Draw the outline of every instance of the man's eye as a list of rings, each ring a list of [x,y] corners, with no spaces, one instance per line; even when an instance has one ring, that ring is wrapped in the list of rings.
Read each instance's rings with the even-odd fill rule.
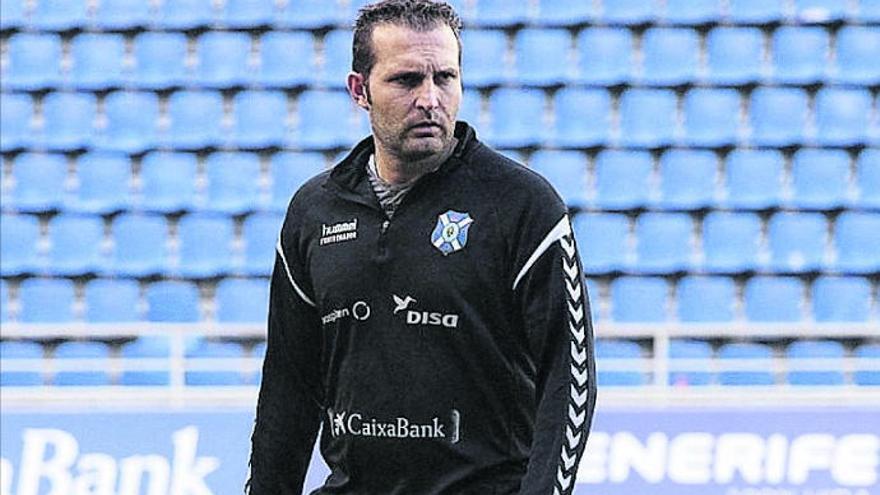
[[[403,75],[405,76],[400,76],[394,79],[394,81],[406,86],[415,86],[419,83],[421,78],[419,76],[411,75]]]

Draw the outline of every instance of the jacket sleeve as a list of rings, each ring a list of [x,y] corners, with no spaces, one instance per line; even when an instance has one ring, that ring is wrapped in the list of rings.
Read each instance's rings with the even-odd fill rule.
[[[553,228],[546,227],[549,213],[536,214],[544,219],[523,217],[533,224],[543,225],[540,235],[528,234],[529,238],[541,240],[524,243],[530,247],[520,255],[526,258],[515,280],[514,294],[520,305],[525,324],[527,338],[535,366],[536,411],[534,432],[527,471],[520,488],[520,495],[569,495],[574,487],[579,463],[585,447],[595,406],[596,390],[593,335],[588,296],[569,218],[563,206],[555,210]]]
[[[267,347],[252,439],[249,478],[244,492],[251,495],[276,495],[301,494],[305,475],[308,467],[322,416],[322,408],[320,324],[309,286],[297,259],[291,254],[296,250],[284,247],[279,239],[270,290]]]

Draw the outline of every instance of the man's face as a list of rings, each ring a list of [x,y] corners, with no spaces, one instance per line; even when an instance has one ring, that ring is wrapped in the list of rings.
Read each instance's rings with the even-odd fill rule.
[[[368,101],[359,100],[359,104],[368,110],[376,144],[385,151],[407,161],[422,159],[445,151],[451,144],[462,92],[457,41],[451,29],[443,24],[429,31],[415,31],[407,27],[386,23],[375,27],[372,34],[375,62],[366,84]]]

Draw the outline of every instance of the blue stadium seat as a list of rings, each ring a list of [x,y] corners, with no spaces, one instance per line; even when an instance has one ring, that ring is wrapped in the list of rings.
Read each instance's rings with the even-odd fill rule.
[[[0,96],[0,126],[4,130],[0,137],[0,151],[10,151],[27,147],[32,140],[31,136],[34,108],[31,97],[24,93],[10,93],[2,92]]]
[[[666,274],[687,271],[691,267],[692,237],[693,223],[689,214],[680,213],[670,213],[648,212],[640,215],[636,222],[636,237],[637,271],[644,273],[657,273]]]
[[[515,77],[519,84],[538,86],[552,86],[561,85],[571,78],[570,70],[573,66],[570,61],[570,55],[572,47],[572,40],[570,32],[564,29],[549,29],[527,28],[519,31],[515,37],[516,69]],[[526,5],[526,2],[517,2],[516,5]]]
[[[96,97],[92,93],[78,92],[52,92],[45,96],[43,102],[43,127],[38,138],[40,145],[52,150],[75,150],[90,147],[94,139],[97,104]]]
[[[17,30],[22,28],[26,25],[29,0],[5,0],[0,5],[0,30],[4,31],[9,30]]]
[[[472,88],[467,88],[463,90],[457,120],[464,121],[477,128],[483,128],[482,105],[482,97],[478,89]]]
[[[131,360],[142,359],[159,359],[168,360],[170,356],[170,346],[169,339],[164,336],[142,336],[132,341],[124,344],[120,347],[120,357]],[[169,362],[164,365],[158,365],[149,369],[137,369],[122,370],[118,384],[128,386],[165,386],[170,384],[169,373],[167,369]]]
[[[124,66],[125,48],[125,39],[121,34],[91,33],[84,33],[74,37],[71,43],[71,52],[72,66],[69,76],[71,82],[76,89],[93,91],[119,87],[125,82]]]
[[[82,28],[89,24],[89,2],[85,0],[41,0],[36,2],[35,7],[30,16],[30,25],[40,31],[63,31]]]
[[[663,154],[660,160],[660,171],[661,181],[659,190],[660,196],[655,204],[663,209],[672,210],[696,210],[711,206],[715,201],[715,190],[716,174],[718,167],[718,158],[712,151],[696,150],[673,149]]]
[[[319,72],[317,80],[324,85],[336,88],[342,88],[346,83],[347,75],[352,69],[351,62],[353,33],[349,30],[344,30],[340,29],[331,31],[325,35],[323,43],[323,64],[322,68]]]
[[[610,140],[611,118],[611,99],[607,91],[600,89],[587,89],[571,87],[564,87],[555,94],[555,127],[548,140],[551,145],[566,147],[587,147],[604,145]]]
[[[708,68],[707,79],[709,83],[720,85],[745,85],[759,81],[763,75],[762,63],[763,39],[761,31],[756,28],[726,27],[719,27],[710,31],[706,37]],[[763,4],[768,2],[760,0]]]
[[[523,25],[529,20],[530,11],[528,2],[510,2],[506,0],[473,0],[473,8],[458,10],[465,23],[470,26],[474,26],[500,28],[508,28]]]
[[[211,0],[163,0],[159,9],[157,23],[160,28],[171,30],[189,30],[207,27],[213,24],[216,18],[216,13],[214,9],[214,2]]]
[[[880,30],[875,26],[845,26],[839,30],[837,35],[835,64],[831,66],[830,75],[832,82],[840,84],[865,85],[880,85],[880,64],[876,64],[876,55],[880,50]]]
[[[68,165],[65,157],[60,154],[47,154],[26,152],[17,156],[12,165],[12,176],[15,180],[15,186],[5,206],[10,206],[20,211],[27,212],[46,212],[58,209],[62,204]]]
[[[53,355],[54,359],[74,360],[85,359],[99,360],[94,364],[87,367],[97,371],[56,371],[52,381],[55,386],[103,386],[110,385],[109,364],[110,353],[108,344],[101,342],[75,341],[70,341],[59,344],[55,349]]]
[[[802,89],[786,88],[759,87],[751,95],[750,121],[752,130],[751,142],[759,146],[783,147],[800,144],[804,141],[804,132],[808,109],[807,95]]]
[[[733,279],[728,277],[691,276],[684,276],[678,283],[677,294],[679,320],[685,322],[730,322],[735,319],[736,287]]]
[[[573,222],[573,228],[582,256],[583,268],[586,274],[604,274],[622,271],[631,265],[633,254],[630,249],[629,234],[629,221],[625,215],[610,213],[583,213],[575,216]],[[598,309],[598,299],[596,305]]]
[[[732,208],[761,210],[778,206],[782,200],[781,195],[784,165],[782,156],[777,150],[750,150],[736,149],[727,156],[726,172],[727,197],[724,203]]]
[[[827,56],[829,44],[828,34],[824,28],[818,27],[805,27],[783,26],[774,32],[772,40],[772,81],[782,84],[791,84],[806,85],[818,83],[823,80],[826,67],[828,63]]]
[[[498,147],[527,147],[539,144],[544,136],[541,129],[546,128],[540,124],[544,119],[545,95],[543,91],[536,89],[499,88],[491,94],[489,102],[490,114],[490,126],[486,133],[486,140]]]
[[[307,180],[324,171],[324,157],[318,153],[303,153],[281,152],[273,155],[270,162],[271,184],[271,197],[269,206],[272,211],[286,212],[290,200],[293,195]]]
[[[108,263],[108,273],[119,276],[138,277],[148,277],[163,273],[168,267],[167,233],[168,229],[164,217],[157,215],[149,215],[126,213],[114,218],[112,228],[114,244]]]
[[[20,341],[4,340],[0,342],[0,359],[5,363],[15,360],[35,360],[42,361],[44,357],[43,347],[39,343],[30,341]],[[0,373],[0,386],[4,387],[33,386],[38,386],[43,385],[43,379],[41,371],[11,371],[5,366]],[[6,0],[4,3],[12,3]]]
[[[795,14],[795,21],[802,23],[828,23],[841,21],[849,16],[847,2],[842,2],[838,0],[795,0],[794,4]]]
[[[85,287],[85,321],[92,323],[134,322],[141,319],[139,314],[140,304],[140,289],[137,281],[129,279],[95,279],[88,282]]]
[[[786,0],[728,0],[728,20],[734,24],[751,24],[762,25],[778,23],[783,20],[785,16]]]
[[[660,21],[668,24],[696,26],[709,24],[718,22],[721,18],[722,6],[722,2],[718,0],[667,0],[664,2],[658,2],[658,6],[663,3],[663,8],[658,10],[656,16]]]
[[[212,211],[235,215],[242,214],[257,208],[259,199],[259,192],[260,164],[259,157],[255,153],[231,152],[219,152],[209,155],[206,161],[207,189],[207,201],[205,208]]]
[[[233,116],[234,122],[232,141],[237,147],[250,149],[257,148],[279,147],[284,143],[287,127],[287,97],[282,91],[256,91],[246,90],[235,95]]]
[[[652,21],[655,13],[653,6],[653,2],[647,2],[643,0],[602,0],[601,21],[608,24],[617,25],[641,25],[646,24]]]
[[[153,17],[153,3],[140,0],[101,0],[97,5],[95,13],[95,23],[102,30],[116,31],[117,30],[131,30],[146,27],[152,23]]]
[[[641,349],[638,343],[631,341],[602,339],[598,339],[596,343],[596,354],[598,361],[597,382],[599,386],[640,386],[648,384],[648,375],[641,371],[603,371],[602,364],[605,360],[626,359],[639,359],[643,357]]]
[[[854,352],[854,357],[869,363],[876,363],[880,358],[880,344],[873,343],[866,343],[857,347]],[[862,370],[856,371],[853,375],[853,382],[858,385],[863,386],[876,386],[880,385],[880,370]]]
[[[155,322],[196,322],[200,320],[199,293],[197,286],[189,281],[177,281],[170,280],[151,283],[148,287],[146,292],[147,306],[147,320]]]
[[[861,21],[867,23],[880,23],[880,3],[876,0],[860,0],[858,7],[857,18]]]
[[[213,88],[225,88],[243,86],[251,79],[253,70],[250,65],[251,39],[247,33],[237,32],[229,32],[209,31],[199,37],[197,44],[197,56],[198,60],[195,77],[197,84]]]
[[[539,0],[538,10],[535,20],[538,25],[547,26],[578,26],[597,19],[595,10],[590,2],[572,2],[568,0]]]
[[[299,95],[298,106],[299,124],[293,135],[291,146],[307,148],[334,148],[347,146],[364,136],[360,135],[361,127],[357,122],[364,117],[360,114],[353,115],[354,108],[349,95],[341,91],[330,91],[308,90]]]
[[[220,23],[228,28],[237,29],[250,29],[270,26],[275,16],[276,11],[275,7],[277,2],[273,0],[225,0],[220,13]]]
[[[74,321],[73,307],[75,296],[73,281],[69,279],[54,279],[30,278],[22,281],[19,287],[19,297],[20,307],[18,320],[23,323],[60,323]],[[52,301],[52,304],[47,304],[46,301]]]
[[[844,384],[844,377],[842,372],[844,353],[843,345],[839,342],[827,340],[811,341],[804,340],[790,343],[786,350],[786,357],[789,361],[790,367],[794,367],[797,361],[803,359],[814,359],[819,358],[832,361],[817,369],[803,370],[799,371],[790,369],[787,374],[787,382],[792,385],[801,386],[838,386]]]
[[[692,82],[696,79],[699,61],[700,43],[699,35],[695,30],[684,28],[650,28],[644,33],[642,42],[644,59],[642,71],[638,78],[640,82],[653,86],[676,86]]]
[[[857,185],[858,197],[856,204],[865,208],[880,209],[880,149],[871,148],[863,150],[859,156],[857,164]]]
[[[185,381],[188,386],[221,386],[246,385],[244,374],[240,370],[239,363],[230,363],[227,369],[217,370],[194,370],[194,360],[201,358],[207,358],[216,359],[220,358],[239,359],[246,357],[242,345],[237,342],[225,342],[200,339],[195,346],[187,351],[186,356],[188,369],[185,374]]]
[[[16,276],[35,272],[39,266],[37,251],[40,234],[39,219],[34,215],[20,215],[3,213],[0,222],[0,276]]]
[[[59,86],[62,81],[62,40],[57,34],[15,33],[7,39],[8,62],[2,74],[4,89],[41,90]]]
[[[824,216],[818,213],[803,213],[781,212],[774,215],[770,220],[768,226],[768,233],[770,253],[769,269],[777,272],[792,273],[799,273],[819,270],[823,267],[826,254],[827,222]]]
[[[275,25],[281,28],[307,29],[312,30],[346,23],[352,20],[346,17],[349,12],[341,6],[339,0],[288,0],[281,11],[276,14]]]
[[[314,82],[316,70],[315,49],[312,35],[308,32],[289,32],[273,31],[263,35],[260,40],[260,66],[255,75],[255,81],[266,87],[288,87],[308,85]]]
[[[758,265],[760,240],[761,236],[761,219],[756,214],[719,211],[712,211],[705,216],[703,227],[703,248],[704,258],[703,267],[708,271],[714,273],[740,273],[755,270]]]
[[[855,322],[864,322],[869,320],[871,303],[871,285],[868,279],[861,277],[839,277],[823,275],[817,278],[813,283],[813,290],[812,299],[814,320],[822,322],[838,322],[842,321]]]
[[[498,30],[486,30],[464,29],[461,34],[462,44],[468,47],[466,52],[462,54],[462,71],[463,83],[467,86],[492,86],[503,83],[510,78],[509,71],[505,66],[506,54],[508,50],[505,32]]]
[[[850,159],[845,151],[828,149],[805,149],[799,150],[794,154],[792,168],[792,193],[791,205],[799,209],[832,209],[843,207],[847,201],[850,166]]]
[[[163,144],[179,149],[201,149],[218,145],[225,139],[226,131],[223,126],[224,116],[224,105],[222,93],[216,91],[185,90],[172,93],[168,102],[169,127],[162,137]]]
[[[195,154],[163,152],[151,152],[144,156],[141,165],[142,196],[139,206],[145,210],[166,213],[178,212],[190,209],[195,205],[197,162]]]
[[[773,373],[769,370],[772,366],[773,351],[768,345],[756,343],[728,343],[720,346],[718,350],[718,357],[722,366],[725,360],[752,360],[756,361],[751,367],[747,361],[741,365],[734,366],[734,370],[718,372],[719,384],[727,386],[767,386],[774,385],[776,380]]]
[[[135,62],[132,77],[132,81],[135,86],[150,89],[166,89],[181,85],[188,79],[188,72],[186,64],[187,54],[187,39],[185,34],[177,32],[146,32],[138,34],[134,39],[133,46],[133,54]]]
[[[794,277],[764,276],[755,276],[747,281],[744,294],[745,306],[745,313],[749,322],[796,322],[802,320],[803,288],[801,281]]]
[[[157,142],[157,133],[159,113],[159,102],[156,93],[148,92],[118,91],[109,94],[104,101],[107,120],[107,126],[103,133],[96,140],[97,145],[105,149],[130,153],[138,153],[155,146]]]
[[[676,112],[676,95],[672,90],[631,89],[624,92],[620,98],[620,142],[623,146],[630,147],[656,148],[666,146],[673,142],[677,123]]]
[[[242,234],[244,246],[244,262],[241,273],[254,276],[267,276],[272,272],[275,256],[275,246],[278,239],[284,217],[279,213],[255,213],[247,217],[243,223]]]
[[[178,224],[178,231],[180,251],[179,262],[176,272],[187,278],[207,278],[219,276],[231,271],[232,265],[232,244],[234,233],[232,219],[224,215],[203,213],[183,216]]]
[[[0,279],[0,322],[6,322],[11,320],[9,306],[12,305],[7,282],[5,279]]]
[[[529,161],[529,166],[548,180],[569,207],[581,208],[586,206],[587,169],[587,157],[577,151],[539,150],[532,155]]]
[[[834,266],[837,270],[847,273],[867,274],[880,272],[880,220],[880,214],[875,213],[852,211],[845,211],[837,218],[834,239],[837,251],[836,262]]]
[[[719,89],[697,88],[687,92],[684,101],[684,143],[693,146],[720,147],[732,145],[738,141],[740,133],[740,94],[734,89]]]
[[[649,200],[650,180],[652,173],[652,159],[649,153],[642,151],[628,151],[610,150],[599,153],[596,159],[596,196],[594,200],[594,206],[604,209],[613,210],[625,210],[639,208],[647,205]]]
[[[611,284],[611,309],[612,319],[617,322],[665,322],[667,318],[667,282],[661,277],[646,277],[625,276],[615,279]]]
[[[269,299],[269,281],[264,278],[254,278],[242,279],[226,278],[217,285],[216,294],[216,319],[220,322],[265,322],[267,318]]]
[[[853,146],[868,143],[871,118],[871,95],[866,89],[823,88],[816,95],[815,110],[817,128],[816,141],[820,146]]]
[[[715,374],[709,372],[684,370],[677,367],[679,365],[678,360],[692,360],[699,359],[706,360],[707,364],[704,369],[709,368],[709,360],[712,359],[713,353],[711,345],[706,341],[686,339],[671,339],[669,343],[669,351],[668,355],[670,359],[669,385],[678,387],[699,386],[711,385]]]
[[[577,81],[581,83],[588,84],[611,86],[627,82],[630,78],[634,49],[632,35],[628,29],[606,28],[588,28],[581,31],[577,39],[579,70]]]
[[[104,266],[103,251],[104,227],[102,217],[90,215],[81,215],[63,212],[49,220],[49,236],[48,269],[53,275],[70,276],[80,276],[99,272]]]
[[[77,181],[78,185],[73,195],[66,197],[65,208],[69,211],[98,214],[110,214],[130,208],[131,194],[129,188],[132,178],[131,164],[127,155],[117,153],[96,151],[80,155],[77,160]]]
[[[592,317],[592,321],[596,322],[601,319],[604,319],[604,315],[601,315],[601,306],[600,299],[601,299],[599,282],[595,279],[591,278],[587,278],[585,282],[588,294],[590,305],[590,312]]]

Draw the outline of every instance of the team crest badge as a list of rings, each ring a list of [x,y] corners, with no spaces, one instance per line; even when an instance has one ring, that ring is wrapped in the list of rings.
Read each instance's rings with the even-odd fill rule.
[[[439,215],[436,226],[432,233],[431,239],[433,245],[445,255],[461,250],[466,246],[468,238],[468,231],[470,226],[475,220],[467,213],[463,213],[450,210]]]

